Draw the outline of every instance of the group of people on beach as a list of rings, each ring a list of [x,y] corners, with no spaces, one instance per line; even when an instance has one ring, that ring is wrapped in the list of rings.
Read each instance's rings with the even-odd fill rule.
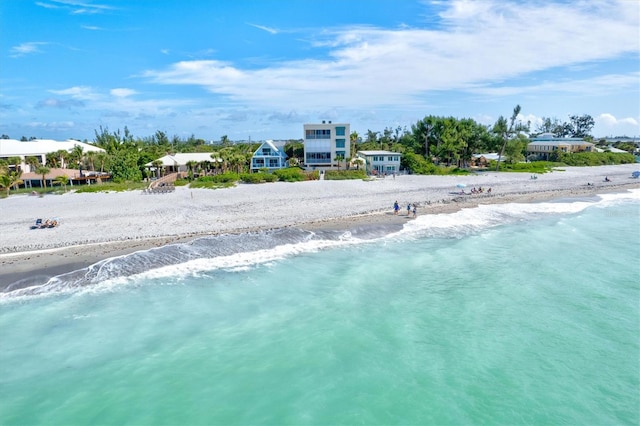
[[[477,190],[474,186],[471,191],[471,194],[480,194],[484,193],[485,190],[481,187],[477,187],[479,188]],[[489,195],[491,192],[491,188],[488,188],[488,190],[486,191]]]
[[[414,218],[417,216],[417,204],[415,203],[408,203],[406,208],[407,212],[407,217],[411,215],[412,214]],[[394,215],[398,215],[399,213],[400,207],[398,201],[395,201],[393,207],[394,211]]]

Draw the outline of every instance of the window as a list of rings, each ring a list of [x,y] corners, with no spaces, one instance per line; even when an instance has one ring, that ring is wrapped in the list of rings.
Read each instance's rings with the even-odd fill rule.
[[[337,136],[345,136],[345,127],[343,126],[336,126],[335,131]]]
[[[278,161],[278,159],[269,159],[269,166],[270,168],[274,168],[279,166]]]
[[[266,156],[270,156],[271,154],[271,149],[269,148],[262,148],[262,155]]]
[[[330,139],[331,137],[331,130],[329,129],[313,129],[311,130],[306,130],[305,133],[305,138],[308,139]]]
[[[306,158],[305,162],[308,164],[329,163],[331,162],[331,153],[329,152],[307,152],[306,154]]]
[[[336,148],[345,148],[345,139],[336,139]]]
[[[344,160],[345,156],[345,151],[336,151],[336,157],[342,157]]]

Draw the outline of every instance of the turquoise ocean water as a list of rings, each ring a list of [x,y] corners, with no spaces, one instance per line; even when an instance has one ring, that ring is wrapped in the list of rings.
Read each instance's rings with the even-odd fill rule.
[[[217,424],[551,424],[638,425],[640,418],[640,189],[624,193],[543,203],[482,206],[452,214],[424,216],[408,221],[402,230],[363,227],[347,232],[312,233],[294,229],[254,234],[206,238],[189,245],[170,246],[102,262],[90,268],[51,280],[43,286],[0,294],[0,424],[118,424],[180,425]]]

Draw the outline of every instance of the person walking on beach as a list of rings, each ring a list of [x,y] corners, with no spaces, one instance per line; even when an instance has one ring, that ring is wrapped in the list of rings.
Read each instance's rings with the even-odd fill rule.
[[[399,205],[397,201],[395,201],[394,204],[394,215],[397,215],[399,210]]]
[[[411,212],[411,205],[409,202],[407,205],[407,216],[409,216]]]
[[[412,209],[413,214],[413,218],[416,218],[417,214],[417,206],[415,202],[413,205],[413,211]]]

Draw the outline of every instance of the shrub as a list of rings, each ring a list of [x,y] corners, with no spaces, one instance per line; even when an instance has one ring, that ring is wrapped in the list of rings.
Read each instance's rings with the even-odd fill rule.
[[[305,179],[309,181],[310,180],[319,180],[319,171],[317,170],[313,170],[315,171],[305,172],[304,173]]]
[[[253,183],[272,182],[276,181],[278,178],[276,175],[268,173],[262,172],[256,173],[244,173],[239,176],[241,180],[246,183]]]
[[[131,190],[141,190],[147,187],[147,184],[144,182],[111,182],[107,183],[87,185],[77,185],[73,187],[76,193],[85,193],[108,192],[119,192]]]
[[[305,174],[303,172],[300,168],[288,168],[284,169],[275,170],[273,173],[280,181],[291,182],[303,181],[306,180]]]
[[[513,172],[521,172],[541,174],[549,172],[555,167],[564,165],[562,163],[543,161],[533,161],[535,162],[522,163],[518,163],[510,164],[501,162],[500,171]],[[496,160],[490,160],[488,167],[491,170],[495,170],[496,166]]]
[[[364,170],[330,170],[325,172],[325,180],[339,180],[360,179],[366,179],[367,176]]]

